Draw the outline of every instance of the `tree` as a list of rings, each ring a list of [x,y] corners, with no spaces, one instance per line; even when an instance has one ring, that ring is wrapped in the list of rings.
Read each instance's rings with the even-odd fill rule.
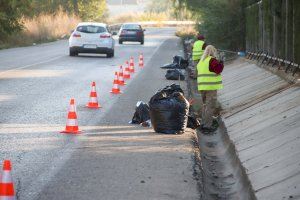
[[[102,20],[105,16],[107,10],[106,5],[106,1],[104,0],[73,0],[73,6],[75,13],[77,8],[78,10],[78,16],[82,19],[88,21],[97,21]]]
[[[189,9],[193,13],[194,19],[200,22],[198,29],[200,33],[204,34],[209,43],[215,45],[219,48],[229,49],[234,50],[239,50],[245,48],[245,13],[244,11],[246,0],[173,0],[181,7]]]
[[[28,12],[31,2],[30,0],[21,0],[23,1],[15,0],[1,0],[0,3],[0,40],[2,40],[7,36],[13,33],[14,32],[21,30],[22,26],[20,19],[22,17],[24,13]]]
[[[172,10],[172,4],[171,0],[163,0],[157,1],[153,0],[153,1],[148,2],[146,9],[146,12],[155,13],[162,13],[170,10],[171,8]]]
[[[106,1],[104,0],[33,0],[32,5],[32,9],[34,11],[30,14],[33,16],[38,15],[41,13],[53,13],[53,14],[60,9],[71,14],[74,14],[78,16],[83,20],[91,21],[96,20],[101,20],[105,15],[107,10],[106,5]]]

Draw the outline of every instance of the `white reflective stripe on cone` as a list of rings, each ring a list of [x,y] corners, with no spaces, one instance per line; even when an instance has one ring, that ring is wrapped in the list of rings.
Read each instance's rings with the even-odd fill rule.
[[[92,88],[92,92],[96,92],[96,89],[94,85]]]
[[[78,124],[77,119],[68,119],[67,122],[67,126],[78,126]]]
[[[118,85],[116,84],[114,84],[113,88],[116,89],[118,89]]]
[[[69,112],[76,112],[76,108],[75,105],[70,105],[69,110]]]
[[[0,200],[16,200],[15,196],[11,197],[13,196],[0,196]]]
[[[1,175],[1,181],[0,179],[1,183],[12,183],[12,178],[10,172],[11,171],[5,170],[4,170]]]
[[[90,102],[97,103],[97,98],[95,97],[90,97]]]

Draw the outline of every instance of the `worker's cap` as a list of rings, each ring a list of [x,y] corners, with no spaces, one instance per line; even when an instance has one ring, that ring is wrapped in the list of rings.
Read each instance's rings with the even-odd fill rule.
[[[203,35],[199,34],[197,36],[198,41],[199,40],[204,40],[205,38]]]

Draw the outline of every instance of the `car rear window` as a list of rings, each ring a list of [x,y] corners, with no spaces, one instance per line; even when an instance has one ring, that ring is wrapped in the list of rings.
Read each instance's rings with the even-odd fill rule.
[[[137,24],[125,24],[121,27],[124,29],[139,30],[141,29],[141,26]]]
[[[78,26],[76,30],[80,32],[87,33],[100,33],[107,32],[106,28],[101,26],[85,25],[83,26]]]

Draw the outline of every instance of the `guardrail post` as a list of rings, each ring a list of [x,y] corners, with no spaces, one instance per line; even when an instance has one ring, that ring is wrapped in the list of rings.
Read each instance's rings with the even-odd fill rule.
[[[298,71],[300,71],[299,67],[300,68],[298,63],[296,68],[296,65],[294,70],[293,71],[293,75],[292,73],[293,77],[297,72]]]
[[[285,71],[285,73],[288,73],[289,70],[293,62],[294,61],[290,61],[290,62],[286,68]]]
[[[255,52],[253,52],[251,57],[250,60],[252,60],[254,58],[255,54]]]
[[[253,53],[251,52],[249,52],[248,59],[251,59]]]
[[[261,63],[262,65],[268,58],[268,54],[267,52],[264,58]]]
[[[279,58],[275,58],[273,65],[272,63],[272,67],[273,67],[277,65],[276,63],[277,63]]]
[[[263,53],[263,52],[262,50],[259,54],[258,52],[257,61],[258,59],[258,62],[261,57]]]
[[[246,55],[245,58],[248,59],[249,59],[250,52],[246,51]]]
[[[299,71],[300,73],[300,68],[299,64],[295,63],[293,62],[295,61],[290,61],[286,59],[282,59],[278,57],[277,58],[274,54],[270,54],[269,52],[264,53],[263,51],[254,52],[248,51],[246,51],[246,55],[245,58],[251,60],[257,60],[257,64],[259,65],[259,64],[268,66],[269,65],[272,63],[271,67],[277,67],[278,71],[279,70],[283,69],[285,72],[286,73],[292,72],[292,75],[295,76],[295,74]]]
[[[274,55],[272,53],[272,57],[271,55],[266,65],[268,65],[273,61]]]
[[[278,70],[282,69],[280,68],[283,67],[285,66],[285,59],[282,60],[282,61],[278,63]]]

